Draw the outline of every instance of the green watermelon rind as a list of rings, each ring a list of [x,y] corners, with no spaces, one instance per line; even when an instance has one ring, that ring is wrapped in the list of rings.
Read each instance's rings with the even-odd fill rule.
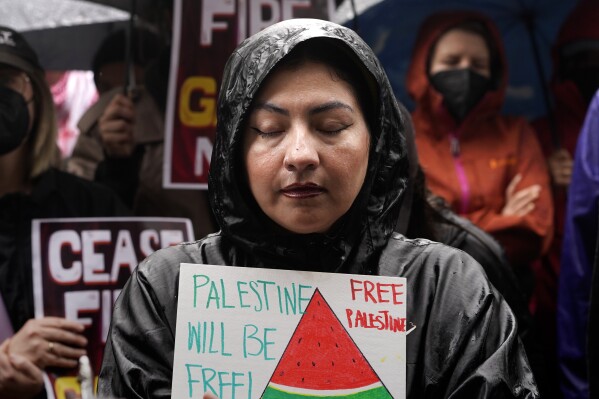
[[[316,398],[321,399],[337,399],[341,398],[348,399],[393,399],[385,387],[382,384],[375,388],[361,391],[352,394],[344,393],[337,395],[332,395],[328,394],[322,395],[318,395],[318,390],[314,390],[312,394],[300,394],[277,389],[269,385],[268,385],[261,399],[299,399],[303,398],[310,399]]]

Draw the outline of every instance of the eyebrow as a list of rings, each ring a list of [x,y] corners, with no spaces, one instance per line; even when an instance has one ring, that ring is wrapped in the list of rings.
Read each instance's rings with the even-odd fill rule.
[[[309,114],[312,115],[329,111],[330,110],[342,108],[354,112],[354,109],[349,105],[342,102],[336,101],[331,101],[318,106],[314,108],[310,109]],[[289,117],[289,111],[285,109],[268,102],[262,103],[257,103],[254,108],[256,110],[264,110],[284,115]]]

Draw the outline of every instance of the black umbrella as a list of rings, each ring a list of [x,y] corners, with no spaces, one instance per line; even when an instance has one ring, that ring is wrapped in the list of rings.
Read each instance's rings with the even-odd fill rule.
[[[107,35],[116,30],[125,27],[129,18],[129,12],[103,5],[80,0],[3,0],[2,4],[3,8],[0,18],[0,24],[10,27],[22,33],[38,54],[41,64],[49,70],[89,69],[93,55],[98,45]]]
[[[126,65],[125,88],[125,92],[130,92],[136,85],[135,73],[132,59],[132,55],[136,49],[134,48],[135,44],[133,31],[136,25],[142,24],[139,20],[145,21],[143,24],[147,27],[155,25],[160,25],[160,19],[165,6],[166,8],[173,0],[89,0],[96,3],[126,11],[129,13],[125,59]]]

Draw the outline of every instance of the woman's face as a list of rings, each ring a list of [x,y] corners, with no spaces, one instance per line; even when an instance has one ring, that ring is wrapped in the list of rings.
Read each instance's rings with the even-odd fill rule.
[[[295,68],[282,68],[272,73],[262,86],[251,110],[244,135],[244,159],[250,189],[261,209],[275,222],[291,232],[303,234],[327,231],[337,219],[347,212],[360,191],[367,171],[370,136],[364,116],[351,86],[333,73],[332,69],[320,63],[306,62]]]
[[[455,69],[470,69],[488,78],[491,76],[490,54],[485,41],[483,37],[474,33],[458,29],[452,29],[446,33],[437,41],[434,52],[431,58],[429,73],[431,75],[443,71]]]

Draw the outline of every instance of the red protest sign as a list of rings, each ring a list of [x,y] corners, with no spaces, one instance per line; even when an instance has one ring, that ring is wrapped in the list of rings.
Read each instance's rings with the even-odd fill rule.
[[[227,59],[238,44],[247,37],[278,21],[294,18],[310,18],[329,19],[335,8],[335,0],[214,0],[208,1],[186,0],[175,0],[171,65],[165,135],[163,186],[169,188],[207,189],[208,173],[216,125],[216,101],[224,67]]]
[[[87,352],[93,371],[99,372],[111,318],[113,304],[137,264],[156,250],[194,239],[191,223],[188,219],[170,218],[84,218],[62,219],[40,219],[32,221],[32,249],[35,314],[37,318],[48,316],[62,317],[76,321],[86,326],[84,333],[88,341]],[[75,370],[51,370],[46,377],[46,388],[49,398],[65,398],[80,392]]]

